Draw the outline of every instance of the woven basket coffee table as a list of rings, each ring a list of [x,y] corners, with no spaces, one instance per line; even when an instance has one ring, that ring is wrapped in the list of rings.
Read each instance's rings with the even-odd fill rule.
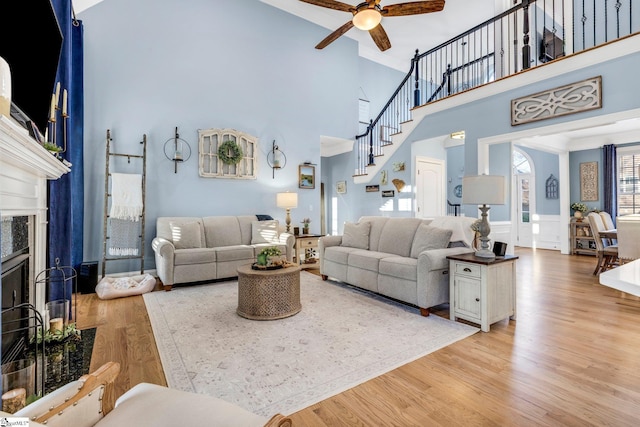
[[[238,266],[238,303],[237,314],[248,319],[257,320],[271,320],[285,318],[296,314],[301,311],[300,292],[300,266],[294,266],[273,270],[253,270],[250,265]]]

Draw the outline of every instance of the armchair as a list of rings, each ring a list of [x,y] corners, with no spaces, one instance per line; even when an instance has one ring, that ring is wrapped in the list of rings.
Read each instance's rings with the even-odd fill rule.
[[[113,408],[107,403],[112,400],[104,397],[113,391],[113,382],[119,373],[120,367],[119,363],[108,362],[93,373],[87,375],[60,388],[27,406],[14,414],[0,412],[0,417],[29,417],[31,427],[117,427],[129,425],[155,427],[186,425],[191,426],[221,426],[236,427],[241,426],[292,427],[291,419],[280,414],[275,415],[269,419],[254,414],[238,406],[214,397],[177,390],[153,384],[139,383],[117,399]]]

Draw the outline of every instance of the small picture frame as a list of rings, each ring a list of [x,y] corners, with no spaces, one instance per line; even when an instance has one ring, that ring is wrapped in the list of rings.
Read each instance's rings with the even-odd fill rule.
[[[378,192],[380,190],[379,185],[367,185],[366,188],[366,192]]]
[[[395,193],[395,191],[393,190],[383,190],[381,194],[383,198],[384,197],[394,197]]]
[[[306,164],[302,164],[304,165],[299,165],[299,188],[304,189],[315,189],[315,166]]]
[[[336,193],[340,194],[344,194],[347,192],[346,189],[346,181],[338,181],[336,184]]]

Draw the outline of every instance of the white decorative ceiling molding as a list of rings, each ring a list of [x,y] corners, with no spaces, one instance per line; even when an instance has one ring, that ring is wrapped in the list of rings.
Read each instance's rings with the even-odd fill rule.
[[[589,79],[512,100],[511,105],[511,122],[512,126],[591,110],[602,108],[602,77],[598,76]]]

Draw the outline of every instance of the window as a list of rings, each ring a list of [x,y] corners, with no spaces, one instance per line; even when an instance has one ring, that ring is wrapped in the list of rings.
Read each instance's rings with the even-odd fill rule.
[[[625,151],[621,153],[622,150],[618,150],[618,215],[639,214],[640,212],[640,146],[633,147],[633,151]]]

